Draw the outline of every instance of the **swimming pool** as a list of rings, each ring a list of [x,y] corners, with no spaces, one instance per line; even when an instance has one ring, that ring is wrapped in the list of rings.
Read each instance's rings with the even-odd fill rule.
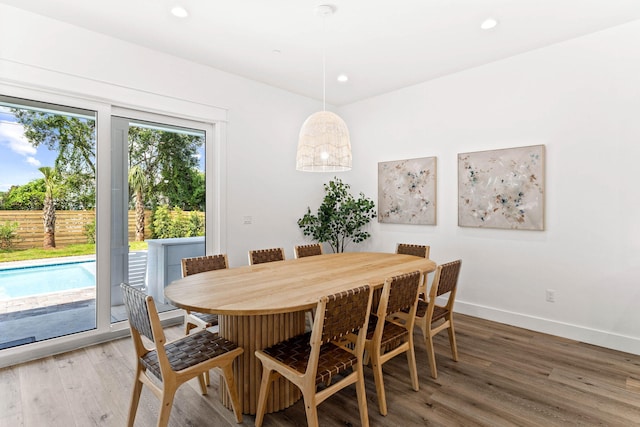
[[[9,299],[57,292],[95,286],[95,260],[89,261],[62,263],[4,269],[0,269],[0,299]]]

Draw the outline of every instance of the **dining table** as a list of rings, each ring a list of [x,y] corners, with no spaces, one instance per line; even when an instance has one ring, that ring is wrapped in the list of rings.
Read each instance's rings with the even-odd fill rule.
[[[198,273],[174,281],[165,288],[165,298],[175,306],[191,311],[218,314],[220,335],[234,342],[245,350],[234,363],[234,373],[244,414],[255,414],[262,372],[262,365],[255,356],[255,351],[305,332],[305,313],[316,308],[318,302],[321,297],[366,284],[375,289],[381,289],[386,279],[397,275],[418,271],[424,276],[436,269],[436,263],[431,260],[411,255],[370,252],[351,252],[320,255]],[[273,382],[266,412],[273,412],[287,408],[301,398],[300,391],[288,381],[282,378]],[[225,385],[221,380],[219,393],[224,406],[231,407]]]

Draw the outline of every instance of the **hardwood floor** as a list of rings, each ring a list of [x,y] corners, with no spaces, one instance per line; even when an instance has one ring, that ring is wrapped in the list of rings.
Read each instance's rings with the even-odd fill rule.
[[[457,314],[455,318],[460,361],[451,361],[446,333],[439,335],[435,341],[439,378],[434,381],[428,374],[427,358],[420,332],[416,330],[416,353],[419,370],[420,391],[411,390],[406,357],[399,356],[383,366],[389,413],[385,418],[379,415],[371,369],[366,368],[369,417],[371,426],[623,426],[640,425],[640,356],[632,355]],[[133,377],[133,350],[130,337],[0,370],[0,426],[52,427],[125,426]],[[170,426],[236,426],[232,412],[221,406],[218,397],[218,376],[213,373],[208,396],[200,396],[196,382],[192,381],[178,390],[171,415]],[[360,426],[355,388],[350,386],[319,406],[320,426]],[[304,407],[300,401],[287,410],[265,416],[265,426],[306,426]],[[155,426],[159,401],[145,387],[136,418],[136,426]],[[168,338],[175,338],[182,334],[182,326],[167,329]],[[243,425],[254,425],[254,417],[245,415]]]

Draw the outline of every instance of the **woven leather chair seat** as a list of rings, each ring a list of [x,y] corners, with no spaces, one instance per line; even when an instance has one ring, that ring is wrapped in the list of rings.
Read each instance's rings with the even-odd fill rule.
[[[203,330],[168,344],[165,347],[170,366],[173,371],[179,371],[190,367],[233,350],[238,347],[236,344],[208,331]],[[141,359],[142,364],[158,378],[162,380],[157,352],[153,350],[144,355]]]
[[[432,321],[435,321],[445,317],[448,312],[446,309],[438,306],[435,306]],[[417,317],[424,317],[426,314],[428,306],[428,303],[422,300],[419,300],[417,309],[416,314]]]
[[[311,333],[306,333],[276,344],[263,350],[267,354],[284,364],[301,373],[305,373],[311,351],[310,340]],[[315,380],[316,384],[326,383],[330,382],[331,378],[342,373],[357,363],[357,357],[351,353],[329,342],[321,347],[317,373]]]
[[[217,314],[213,314],[196,312],[191,312],[191,314],[206,323],[211,326],[215,326],[218,325],[218,316]]]
[[[401,344],[406,341],[406,337],[408,336],[408,331],[403,327],[391,322],[385,321],[381,342],[381,348],[386,352],[398,347]],[[375,314],[371,314],[369,320],[367,332],[367,340],[373,339],[378,318]]]

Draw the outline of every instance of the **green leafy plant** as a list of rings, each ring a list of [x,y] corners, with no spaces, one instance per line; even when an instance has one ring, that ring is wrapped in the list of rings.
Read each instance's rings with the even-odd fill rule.
[[[297,221],[305,236],[310,236],[313,240],[322,243],[327,241],[334,252],[344,252],[345,247],[350,243],[360,243],[370,237],[370,233],[362,229],[376,216],[375,203],[361,192],[357,199],[349,193],[350,186],[335,178],[324,185],[326,196],[318,209],[317,214],[313,215],[308,207],[307,213]]]
[[[96,243],[96,221],[94,217],[93,221],[84,225],[85,235],[87,238],[87,243],[94,244]]]
[[[14,222],[6,221],[4,225],[0,224],[0,249],[4,250],[11,249],[15,243],[18,239],[17,228],[18,230],[18,223]]]
[[[204,235],[204,221],[201,213],[193,211],[188,213],[177,207],[170,211],[167,205],[157,207],[153,214],[152,229],[154,238],[168,238],[187,237],[200,236]]]

